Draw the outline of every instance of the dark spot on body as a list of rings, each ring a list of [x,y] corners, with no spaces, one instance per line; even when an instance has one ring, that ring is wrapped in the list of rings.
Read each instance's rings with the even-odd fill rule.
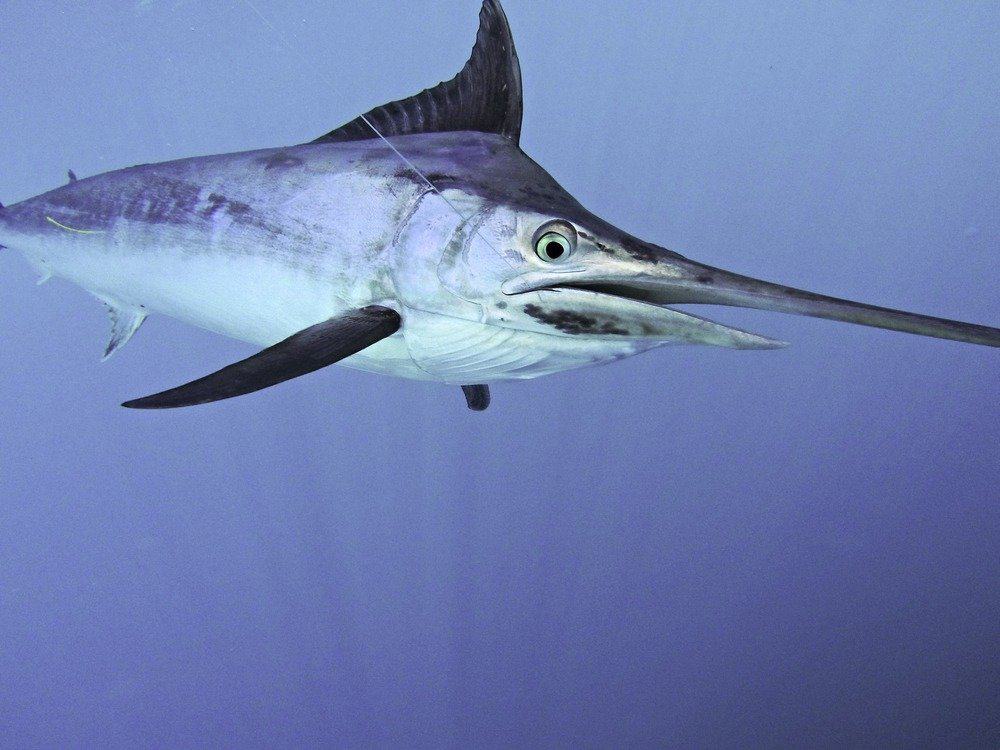
[[[249,204],[240,201],[228,200],[226,205],[226,209],[232,216],[237,217],[244,216],[250,214],[252,210]]]
[[[562,332],[573,335],[611,335],[626,336],[631,335],[629,331],[610,321],[601,322],[597,318],[580,313],[564,310],[555,310],[547,311],[536,305],[530,304],[523,308],[527,314],[542,323],[553,327]]]
[[[185,225],[212,220],[220,216],[228,216],[234,225],[254,228],[274,236],[292,237],[284,224],[270,220],[249,203],[229,198],[223,194],[185,180],[158,174],[140,174],[126,181],[117,183],[114,190],[105,189],[100,181],[87,180],[61,188],[45,196],[44,202],[36,201],[23,209],[25,217],[31,212],[31,221],[46,229],[50,226],[45,216],[65,216],[67,225],[91,229],[106,229],[121,221],[150,225]]]
[[[98,191],[82,191],[76,186],[70,186],[55,192],[48,197],[50,207],[57,210],[68,209],[93,224],[107,224],[119,219],[155,224],[181,223],[190,219],[201,204],[201,188],[186,182],[162,177],[150,177],[113,196]]]
[[[714,279],[711,275],[702,275],[698,277],[697,281],[703,284],[710,285],[714,283]]]
[[[620,255],[622,251],[633,258],[646,262],[656,264],[680,257],[675,253],[641,241],[626,235],[611,238],[618,244],[618,248],[611,246],[585,231],[579,231],[580,236],[601,252],[613,256]]]
[[[257,160],[258,163],[262,164],[267,171],[284,168],[285,169],[291,168],[303,165],[304,161],[300,158],[292,156],[286,152],[282,151]]]
[[[647,244],[631,238],[626,238],[621,241],[621,245],[626,252],[635,259],[656,264],[666,260],[668,256],[664,251],[652,245]]]
[[[555,204],[559,197],[555,192],[530,185],[522,185],[518,187],[521,199],[530,205],[551,205]]]
[[[411,167],[403,167],[396,170],[392,175],[399,180],[407,180],[421,187],[426,187],[428,181],[438,190],[444,189],[447,186],[455,184],[459,181],[455,176],[440,172],[432,172],[425,175],[415,172]],[[379,175],[379,167],[377,166],[371,170],[371,176],[377,178]]]
[[[224,210],[233,218],[239,218],[244,217],[251,213],[251,208],[248,204],[238,201],[230,200],[216,193],[211,193],[207,200],[207,205],[201,212],[202,216],[207,219],[213,218],[219,211]]]
[[[581,233],[581,236],[588,240],[592,244],[600,251],[611,256],[615,255],[615,250],[593,236],[587,235]]]
[[[208,206],[202,210],[202,215],[206,218],[211,218],[225,205],[225,200],[222,196],[212,193],[208,199]]]

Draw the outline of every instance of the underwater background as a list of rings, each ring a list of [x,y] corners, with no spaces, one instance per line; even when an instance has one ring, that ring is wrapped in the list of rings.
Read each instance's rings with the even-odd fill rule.
[[[794,343],[780,353],[668,348],[614,365],[494,388],[495,407],[483,416],[467,412],[460,390],[333,369],[248,398],[175,413],[128,413],[119,402],[186,381],[252,353],[250,347],[155,316],[111,362],[99,364],[109,325],[102,305],[59,280],[40,287],[19,255],[0,252],[0,747],[997,747],[1000,743],[1000,361],[995,350],[776,314],[713,309],[712,316]],[[1000,7],[996,3],[592,2],[506,0],[526,81],[523,147],[589,208],[632,233],[714,265],[834,295],[997,326],[1000,322]],[[304,142],[378,105],[451,77],[466,60],[476,32],[477,0],[331,2],[318,0],[6,1],[0,5],[0,199],[9,204],[60,185],[71,167],[82,177],[137,163]]]

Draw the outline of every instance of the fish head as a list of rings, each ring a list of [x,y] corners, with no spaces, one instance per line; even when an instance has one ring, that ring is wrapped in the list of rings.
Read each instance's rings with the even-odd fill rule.
[[[664,344],[694,344],[739,349],[773,349],[785,346],[783,341],[714,322],[683,308],[687,305],[711,305],[750,308],[827,319],[945,339],[1000,347],[1000,330],[850,301],[773,283],[701,263],[659,245],[639,239],[588,211],[542,169],[516,148],[502,160],[482,165],[478,180],[470,174],[461,187],[443,191],[453,205],[470,206],[436,268],[438,280],[454,294],[477,305],[479,319],[491,325],[593,344],[597,340],[610,344],[608,359],[620,358],[623,342],[637,351]]]
[[[652,268],[663,276],[664,262],[682,257],[635,239],[587,211],[544,170],[506,139],[472,134],[400,139],[399,148],[422,157],[417,163],[436,189],[423,191],[396,237],[395,286],[411,320],[422,313],[516,332],[533,348],[565,350],[574,344],[588,352],[581,365],[613,360],[668,343],[698,343],[739,348],[775,348],[782,343],[684,313],[622,289],[604,288],[603,283],[615,280],[632,282],[650,277]]]
[[[783,347],[785,343],[712,321],[688,311],[679,310],[655,292],[666,286],[704,278],[705,274],[677,253],[640,241],[581,209],[552,211],[506,206],[494,210],[493,248],[484,248],[487,239],[475,236],[470,243],[483,260],[487,249],[502,248],[507,270],[497,268],[482,301],[491,324],[579,341],[600,340],[612,345],[609,358],[617,358],[617,345],[644,343],[638,350],[666,344],[698,344],[738,349],[771,349]]]

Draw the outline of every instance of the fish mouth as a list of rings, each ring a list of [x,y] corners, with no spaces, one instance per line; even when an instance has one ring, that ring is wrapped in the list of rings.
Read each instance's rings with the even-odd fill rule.
[[[693,304],[748,308],[826,319],[925,336],[1000,348],[1000,329],[866,304],[824,295],[757,279],[709,266],[663,251],[662,259],[654,263],[629,263],[608,272],[581,270],[562,273],[528,274],[505,285],[504,292],[516,294],[543,290],[567,292],[571,290],[596,295],[614,305],[613,299],[663,310],[667,306]],[[761,338],[776,345],[781,343]]]
[[[786,343],[716,322],[688,312],[683,312],[661,304],[654,304],[615,286],[596,283],[557,283],[532,286],[521,291],[507,293],[507,297],[520,297],[524,299],[522,307],[523,323],[532,328],[582,338],[598,338],[606,340],[638,339],[662,343],[697,344],[744,350],[766,350],[784,348]]]

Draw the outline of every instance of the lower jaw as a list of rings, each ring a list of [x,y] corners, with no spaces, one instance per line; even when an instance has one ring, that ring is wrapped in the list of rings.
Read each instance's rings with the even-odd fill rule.
[[[644,299],[637,299],[630,289],[628,296],[617,293],[621,288],[607,285],[562,285],[537,289],[527,296],[542,303],[524,301],[523,311],[540,324],[552,327],[567,335],[649,340],[662,343],[670,342],[707,345],[739,349],[781,349],[785,343],[724,325]]]

